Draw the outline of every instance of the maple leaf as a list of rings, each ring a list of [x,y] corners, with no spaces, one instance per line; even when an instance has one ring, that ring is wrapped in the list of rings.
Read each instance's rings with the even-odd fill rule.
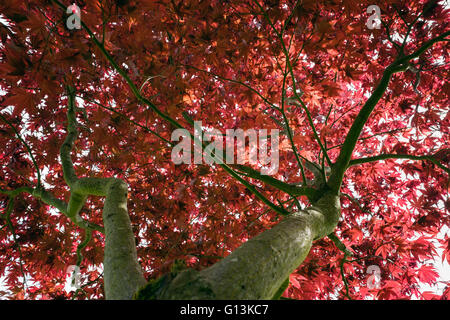
[[[418,271],[418,276],[420,281],[426,283],[430,283],[430,284],[435,282],[439,275],[435,270],[433,266],[423,265]]]

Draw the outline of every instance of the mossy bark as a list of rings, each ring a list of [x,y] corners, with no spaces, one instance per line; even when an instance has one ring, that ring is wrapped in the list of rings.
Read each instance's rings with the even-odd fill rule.
[[[131,299],[136,291],[146,283],[139,264],[137,258],[135,239],[132,231],[131,224],[127,210],[127,184],[117,178],[109,183],[107,196],[105,202],[103,212],[103,219],[105,230],[104,274],[106,299]]]

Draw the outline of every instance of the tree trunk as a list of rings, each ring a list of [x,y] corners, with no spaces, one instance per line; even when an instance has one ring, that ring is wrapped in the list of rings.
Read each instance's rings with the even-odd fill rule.
[[[114,179],[109,183],[103,211],[103,220],[105,228],[104,274],[104,279],[106,299],[131,299],[136,291],[146,283],[146,281],[142,274],[141,268],[138,262],[135,242],[135,238],[132,231],[131,224],[127,210],[127,184],[121,180]]]

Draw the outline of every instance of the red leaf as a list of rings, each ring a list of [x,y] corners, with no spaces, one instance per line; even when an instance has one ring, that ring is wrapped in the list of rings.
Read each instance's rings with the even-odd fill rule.
[[[432,284],[430,283],[434,283],[439,276],[439,275],[435,270],[433,266],[430,266],[424,265],[419,269],[418,274],[419,280],[422,282]]]

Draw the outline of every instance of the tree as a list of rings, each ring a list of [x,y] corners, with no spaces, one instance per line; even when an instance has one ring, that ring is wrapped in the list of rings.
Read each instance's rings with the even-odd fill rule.
[[[420,291],[420,283],[435,284],[438,274],[430,264],[440,246],[443,258],[450,262],[450,237],[439,232],[449,225],[449,176],[448,50],[449,31],[448,11],[440,1],[391,1],[379,4],[381,24],[376,26],[377,11],[367,10],[371,1],[149,1],[75,1],[76,7],[67,1],[7,0],[1,3],[1,66],[2,82],[0,139],[1,185],[0,273],[11,298],[206,299],[269,299],[281,296],[294,299],[337,298],[441,298],[438,294]],[[172,131],[183,128],[193,133],[193,121],[202,121],[204,128],[280,129],[280,168],[274,176],[261,174],[259,165],[218,163],[176,165],[171,161]],[[64,293],[65,271],[70,264],[81,267],[82,285],[76,292]]]

